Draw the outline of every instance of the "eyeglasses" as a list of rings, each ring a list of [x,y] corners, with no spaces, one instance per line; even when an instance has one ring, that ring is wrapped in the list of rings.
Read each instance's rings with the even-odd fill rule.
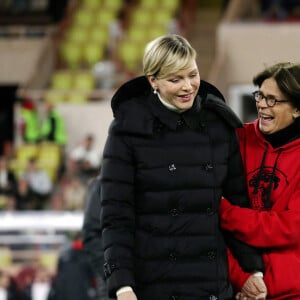
[[[289,102],[289,100],[280,100],[275,98],[274,96],[270,95],[265,95],[260,91],[256,91],[252,93],[253,97],[254,100],[258,103],[264,99],[266,100],[266,105],[269,107],[274,107],[277,102],[281,103],[282,102]]]

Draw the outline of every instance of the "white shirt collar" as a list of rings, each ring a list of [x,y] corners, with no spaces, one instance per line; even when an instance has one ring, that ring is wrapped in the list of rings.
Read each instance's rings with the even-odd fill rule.
[[[177,113],[181,113],[185,111],[187,110],[181,109],[179,109],[173,105],[166,101],[162,99],[158,91],[156,93],[159,99],[164,106],[168,109]]]

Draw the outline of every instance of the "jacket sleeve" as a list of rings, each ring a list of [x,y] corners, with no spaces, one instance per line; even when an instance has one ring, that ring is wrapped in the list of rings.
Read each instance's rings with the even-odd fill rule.
[[[223,195],[233,204],[243,207],[250,207],[250,203],[249,199],[247,195],[246,183],[244,175],[242,160],[240,153],[239,146],[236,133],[233,130],[232,134],[230,144],[227,179],[224,185],[223,190]],[[228,231],[225,231],[224,234],[227,244],[233,254],[237,259],[244,271],[249,272],[260,271],[264,271],[264,265],[261,250],[250,246],[239,240]],[[229,224],[231,221],[229,218],[228,220]]]
[[[227,248],[228,261],[229,265],[229,278],[232,285],[235,291],[235,292],[239,292],[244,285],[246,281],[251,275],[251,273],[246,272],[242,269],[237,260],[233,255],[229,248]]]
[[[266,248],[290,248],[299,243],[300,213],[299,203],[296,208],[293,204],[295,202],[293,198],[290,204],[290,209],[281,212],[269,211],[257,211],[250,209],[238,207],[229,203],[226,199],[222,199],[219,212],[220,212],[221,223],[221,227],[231,232],[238,239],[250,245]],[[299,201],[300,197],[300,191],[297,191],[293,197]]]
[[[84,213],[84,218],[82,230],[82,234],[84,250],[88,253],[93,268],[97,275],[99,275],[103,278],[104,277],[103,270],[103,252],[101,231],[100,220],[100,207],[101,203],[100,198],[100,178],[98,177],[93,179],[93,180],[88,187],[88,189],[86,201],[86,205]]]
[[[135,206],[134,187],[135,169],[133,155],[131,148],[126,142],[123,136],[112,132],[108,136],[104,150],[102,167],[101,172],[101,214],[100,218],[102,227],[102,231],[104,255],[104,273],[107,280],[108,288],[110,297],[115,297],[117,290],[121,287],[126,286],[130,286],[134,288],[135,284],[133,272],[134,266],[133,256],[135,225]]]

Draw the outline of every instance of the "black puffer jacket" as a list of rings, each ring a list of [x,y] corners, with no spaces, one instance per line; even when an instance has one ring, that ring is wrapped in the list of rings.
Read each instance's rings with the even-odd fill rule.
[[[115,119],[111,126],[104,152],[101,177],[102,187],[101,197],[102,203],[101,219],[103,228],[104,268],[108,283],[110,295],[114,296],[117,289],[123,286],[132,286],[139,300],[169,300],[232,299],[233,293],[228,278],[226,248],[223,236],[220,230],[217,212],[221,196],[224,195],[234,203],[246,206],[247,202],[241,159],[234,127],[241,126],[240,121],[225,104],[219,91],[207,82],[201,81],[199,94],[190,110],[179,114],[166,109],[151,91],[150,86],[145,77],[140,77],[129,82],[119,89],[111,101]]]

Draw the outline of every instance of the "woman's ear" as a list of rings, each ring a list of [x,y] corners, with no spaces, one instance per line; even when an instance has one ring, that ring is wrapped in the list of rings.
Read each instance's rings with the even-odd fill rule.
[[[153,89],[153,90],[157,90],[156,80],[155,76],[152,75],[147,77],[149,82]]]
[[[292,114],[293,118],[295,119],[299,117],[300,117],[300,111],[297,107],[294,112]]]
[[[149,82],[152,87],[154,95],[155,94],[157,94],[158,88],[157,84],[157,80],[155,76],[149,76],[147,77]]]

